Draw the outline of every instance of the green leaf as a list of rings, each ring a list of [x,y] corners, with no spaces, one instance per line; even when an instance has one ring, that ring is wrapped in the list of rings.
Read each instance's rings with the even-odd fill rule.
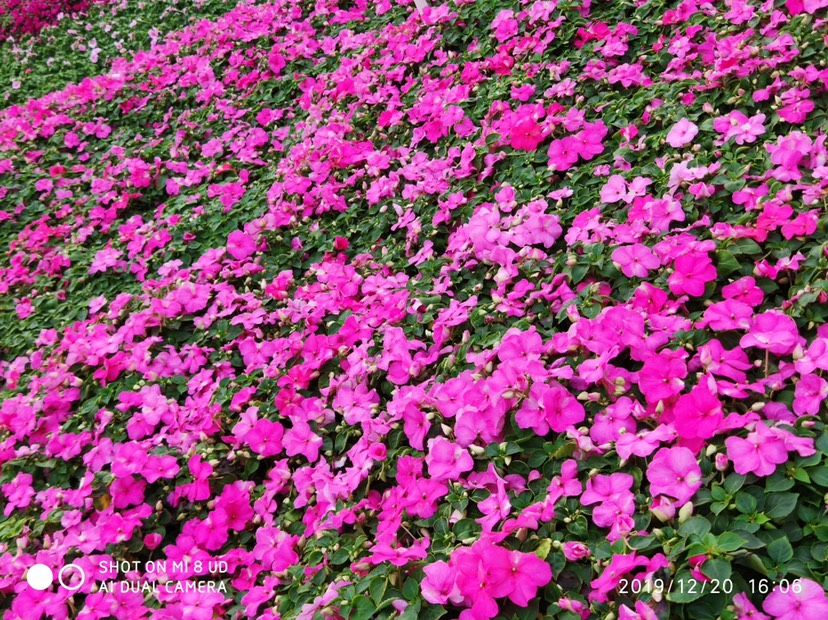
[[[551,549],[551,539],[547,538],[543,539],[538,547],[534,552],[537,557],[541,559],[546,559]]]
[[[351,618],[355,620],[368,620],[373,617],[373,615],[376,609],[376,605],[368,598],[362,595],[357,595],[351,602],[352,614]]]
[[[718,536],[716,546],[719,550],[725,552],[732,552],[742,547],[746,541],[743,537],[731,532],[726,532]]]
[[[386,576],[376,576],[371,582],[369,586],[369,592],[372,600],[378,605],[383,601],[387,585]]]
[[[696,580],[689,571],[682,571],[677,574],[672,583],[672,588],[666,595],[667,600],[676,603],[688,603],[696,600],[700,598],[705,594],[703,582]]]
[[[717,580],[720,584],[731,577],[732,569],[730,562],[728,560],[721,558],[707,559],[701,566],[701,572],[708,577],[712,579]]]
[[[678,532],[681,537],[686,538],[694,534],[700,537],[704,536],[710,532],[711,526],[710,522],[706,519],[702,517],[691,517],[683,524],[679,528]]]
[[[725,480],[723,485],[726,492],[731,495],[735,494],[743,485],[745,481],[745,476],[738,474],[734,472],[727,476]]]
[[[766,499],[763,512],[768,517],[772,519],[781,519],[789,515],[795,508],[799,497],[799,493],[771,493]]]
[[[741,269],[741,265],[732,253],[726,250],[720,250],[716,252],[717,260],[717,270],[720,277],[725,277],[732,273]]]
[[[813,483],[821,487],[828,487],[828,467],[821,467],[808,470],[809,475]]]
[[[744,514],[752,514],[756,511],[757,505],[757,499],[748,493],[743,492],[736,495],[735,502],[737,510]]]
[[[785,537],[779,537],[767,546],[768,556],[778,565],[784,564],[793,558],[794,552],[790,543]]]

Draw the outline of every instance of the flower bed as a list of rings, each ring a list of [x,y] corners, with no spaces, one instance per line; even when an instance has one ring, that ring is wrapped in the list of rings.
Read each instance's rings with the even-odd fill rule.
[[[76,13],[86,10],[90,3],[90,0],[4,0],[0,5],[0,41],[10,36],[18,36],[26,34],[37,34],[44,26],[51,25],[61,13]]]
[[[541,0],[510,7],[494,2],[459,2],[417,10],[413,4],[280,1],[241,5],[214,21],[199,21],[94,78],[0,113],[0,353],[0,492],[0,590],[5,618],[317,618],[762,618],[821,618],[827,613],[828,531],[825,419],[828,363],[826,217],[825,3],[587,3]],[[20,580],[35,562],[57,569],[73,561],[89,575],[78,591],[35,591]],[[101,584],[125,579],[151,586],[145,591],[107,592]],[[221,584],[223,589],[167,588],[166,583]]]

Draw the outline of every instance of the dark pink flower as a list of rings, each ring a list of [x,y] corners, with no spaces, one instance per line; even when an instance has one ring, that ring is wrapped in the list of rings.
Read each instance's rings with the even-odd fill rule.
[[[234,259],[238,260],[242,260],[247,258],[256,252],[256,244],[251,236],[241,231],[232,231],[228,237],[227,250]]]
[[[768,350],[777,355],[787,355],[793,351],[800,339],[796,324],[792,318],[775,309],[754,316],[748,333],[742,337],[739,344],[742,348],[755,347]]]

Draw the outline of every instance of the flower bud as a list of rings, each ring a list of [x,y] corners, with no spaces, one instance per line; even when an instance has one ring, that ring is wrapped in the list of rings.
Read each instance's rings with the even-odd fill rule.
[[[682,506],[679,511],[679,524],[682,524],[690,518],[693,514],[694,506],[692,502],[688,502]]]

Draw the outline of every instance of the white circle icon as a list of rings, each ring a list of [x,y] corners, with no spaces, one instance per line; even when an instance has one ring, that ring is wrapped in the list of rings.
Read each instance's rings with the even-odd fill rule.
[[[47,588],[51,586],[54,580],[54,574],[50,567],[44,564],[39,563],[33,565],[28,569],[26,577],[27,582],[31,588],[40,591],[46,590]]]
[[[58,574],[58,582],[65,590],[75,591],[81,588],[85,581],[85,574],[82,568],[76,564],[68,564],[61,568]],[[68,571],[71,576],[71,572],[76,572],[79,576],[79,581],[73,585],[69,585],[64,582],[64,573]]]

